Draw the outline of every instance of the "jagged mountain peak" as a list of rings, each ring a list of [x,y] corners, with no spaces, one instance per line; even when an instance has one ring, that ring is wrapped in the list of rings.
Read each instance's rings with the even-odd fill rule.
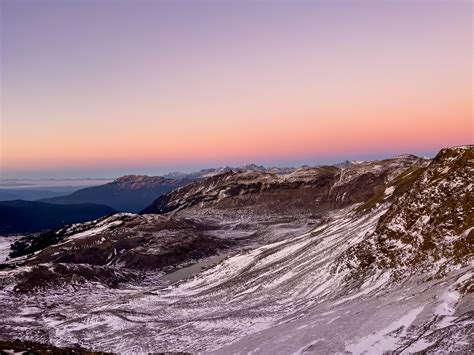
[[[121,185],[125,185],[133,187],[145,186],[146,185],[152,184],[161,183],[167,180],[166,178],[159,176],[137,175],[126,175],[118,178],[113,181],[112,183]]]
[[[333,166],[335,166],[342,169],[350,167],[355,165],[359,165],[364,163],[367,161],[357,160],[345,160],[345,161],[338,163]]]
[[[421,158],[413,154],[401,154],[396,156],[395,155],[394,159],[418,159]]]
[[[260,171],[262,171],[263,172],[267,170],[263,165],[257,165],[253,163],[245,165],[244,165],[238,169],[243,170]]]
[[[252,163],[236,167],[224,166],[217,168],[208,168],[202,169],[198,171],[189,173],[175,172],[169,173],[162,176],[166,178],[181,179],[199,180],[222,174],[230,171],[237,172],[266,172],[270,173],[279,174],[288,173],[295,170],[294,168],[283,167],[272,167],[266,168],[265,166]]]

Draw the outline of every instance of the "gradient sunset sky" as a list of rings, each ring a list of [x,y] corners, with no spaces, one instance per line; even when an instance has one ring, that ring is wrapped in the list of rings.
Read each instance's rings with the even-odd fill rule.
[[[0,177],[37,177],[116,176],[128,173],[160,174],[172,170],[192,170],[204,167],[253,163],[269,165],[293,165],[327,163],[350,159],[374,159],[405,153],[432,155],[445,146],[473,143],[473,72],[472,2],[460,0],[444,1],[308,1],[241,0],[237,1],[115,1],[97,0],[55,1],[1,0],[1,142]]]

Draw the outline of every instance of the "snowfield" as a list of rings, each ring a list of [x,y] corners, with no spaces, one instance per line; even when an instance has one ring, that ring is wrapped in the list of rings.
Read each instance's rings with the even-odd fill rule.
[[[304,352],[329,353],[348,351],[356,354],[411,349],[424,350],[443,338],[443,330],[463,334],[463,329],[474,321],[456,316],[456,309],[470,298],[461,298],[458,287],[472,281],[472,270],[461,270],[442,281],[398,283],[391,278],[390,272],[376,273],[368,276],[363,283],[350,280],[350,270],[334,262],[344,256],[347,250],[372,233],[379,218],[388,208],[383,205],[359,219],[350,208],[333,213],[330,220],[301,234],[287,235],[285,239],[227,257],[214,266],[189,278],[172,283],[167,280],[150,276],[148,281],[138,286],[124,286],[114,290],[92,283],[77,289],[61,288],[52,293],[38,294],[33,298],[13,294],[6,289],[0,290],[1,310],[4,317],[0,330],[2,334],[15,334],[20,331],[27,339],[67,346],[77,343],[86,348],[124,353],[162,351],[202,351],[258,353],[300,353]],[[456,350],[459,345],[447,342],[443,349]],[[22,310],[18,313],[18,304],[22,304]]]
[[[21,238],[21,236],[9,236],[1,237],[0,235],[0,263],[4,262],[7,259],[10,252],[10,245],[16,241],[17,240]]]

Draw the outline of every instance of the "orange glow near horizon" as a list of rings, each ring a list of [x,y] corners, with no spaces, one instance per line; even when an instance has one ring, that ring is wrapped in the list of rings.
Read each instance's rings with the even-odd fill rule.
[[[186,4],[186,11],[171,2],[156,4],[97,4],[103,11],[98,13],[86,3],[55,4],[55,13],[40,0],[19,5],[7,0],[1,4],[5,17],[3,28],[0,176],[21,176],[23,172],[76,169],[97,170],[115,167],[210,165],[225,162],[302,161],[357,156],[435,151],[445,146],[473,143],[472,68],[472,15],[469,2],[445,3],[382,3],[374,1],[334,4],[322,2],[289,4],[279,2],[234,4],[233,10],[211,1]],[[53,14],[61,14],[65,20],[60,22]]]
[[[237,135],[223,127],[217,127],[206,132],[196,130],[195,134],[187,133],[187,140],[174,140],[175,135],[170,135],[169,139],[157,139],[152,132],[136,132],[135,136],[125,132],[116,132],[109,138],[98,135],[90,135],[87,142],[71,142],[66,139],[42,142],[41,150],[35,150],[34,144],[29,146],[22,143],[12,147],[17,148],[14,155],[9,156],[9,160],[4,159],[5,166],[20,170],[23,165],[38,168],[68,167],[78,165],[89,165],[93,166],[127,164],[164,164],[183,163],[196,161],[211,162],[215,160],[231,160],[245,159],[249,162],[265,159],[292,158],[311,155],[318,156],[338,155],[342,157],[350,151],[368,152],[382,148],[386,151],[400,151],[400,146],[407,147],[400,152],[409,152],[409,150],[438,149],[440,140],[446,146],[460,144],[460,142],[471,143],[472,131],[462,129],[464,124],[469,121],[469,112],[465,112],[463,116],[456,116],[451,119],[442,119],[445,125],[429,125],[437,116],[411,113],[410,119],[403,122],[396,117],[384,118],[384,127],[378,127],[377,117],[364,116],[357,126],[344,125],[344,121],[336,120],[328,120],[316,126],[311,126],[311,119],[307,126],[299,125],[287,127],[275,124],[264,129],[249,129]],[[290,122],[305,121],[292,118]],[[121,140],[126,143],[122,145],[115,143]],[[456,117],[466,117],[465,121]],[[236,130],[245,130],[244,126]],[[68,149],[61,149],[67,145]]]

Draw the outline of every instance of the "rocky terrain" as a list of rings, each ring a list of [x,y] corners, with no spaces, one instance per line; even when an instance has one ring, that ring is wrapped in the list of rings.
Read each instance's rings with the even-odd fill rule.
[[[194,172],[189,173],[177,172],[172,172],[167,174],[162,177],[172,179],[186,179],[192,181],[198,180],[202,180],[214,176],[219,175],[233,171],[234,172],[264,172],[280,174],[289,173],[297,169],[288,167],[287,168],[275,167],[270,167],[268,168],[261,165],[251,164],[238,167],[231,167],[227,166],[216,168],[210,168],[204,169]]]
[[[466,354],[473,350],[474,304],[473,196],[474,146],[443,149],[432,161],[408,155],[386,160],[282,171],[231,170],[195,181],[161,196],[140,214],[121,214],[48,232],[36,238],[16,239],[8,261],[1,265],[0,278],[0,339],[11,341],[17,339],[64,348],[87,349],[106,352],[139,353],[173,351],[231,353],[411,353],[450,352]]]
[[[212,176],[204,180],[192,183],[161,196],[142,213],[165,213],[193,207],[206,207],[210,205],[217,210],[227,210],[232,209],[259,214],[270,211],[280,213],[286,210],[292,214],[296,212],[306,214],[313,214],[347,206],[359,202],[364,202],[379,192],[383,191],[386,183],[405,170],[411,167],[418,166],[422,167],[427,164],[426,160],[413,156],[403,156],[383,161],[362,163],[342,169],[332,166],[298,169],[288,173],[274,173],[267,171],[229,171],[222,174]]]
[[[447,274],[453,268],[469,265],[474,254],[474,200],[473,195],[474,157],[473,148],[460,147],[455,149],[445,149],[440,152],[426,169],[410,170],[399,178],[414,180],[409,190],[399,197],[379,220],[373,237],[353,248],[359,259],[364,259],[362,254],[375,256],[374,261],[379,268],[396,268],[397,272],[404,275],[417,272],[434,271],[440,274]],[[397,185],[386,189],[385,195],[397,193]]]

